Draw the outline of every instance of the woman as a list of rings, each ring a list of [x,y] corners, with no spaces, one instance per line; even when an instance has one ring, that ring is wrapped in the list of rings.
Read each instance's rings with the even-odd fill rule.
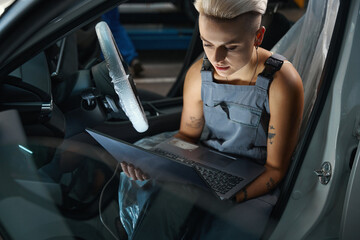
[[[272,53],[259,47],[265,34],[265,29],[261,24],[261,16],[265,13],[267,0],[195,0],[195,6],[199,13],[199,29],[205,53],[205,57],[194,63],[187,73],[184,86],[184,100],[180,130],[175,136],[190,142],[198,142],[205,126],[210,131],[203,144],[227,153],[245,156],[264,165],[266,169],[264,173],[242,190],[236,194],[234,199],[237,203],[244,202],[218,217],[208,216],[203,219],[203,229],[195,231],[197,235],[205,239],[222,237],[226,238],[222,232],[227,225],[221,219],[232,219],[236,226],[244,229],[234,234],[229,233],[230,238],[242,231],[246,239],[260,237],[272,208],[277,199],[276,187],[286,173],[293,152],[297,142],[302,117],[303,105],[303,90],[301,78],[293,66],[281,56]],[[123,165],[125,173],[138,179],[142,178],[142,172]],[[247,217],[239,217],[240,215],[251,216]]]
[[[266,68],[265,64],[266,60],[281,62],[270,58],[273,54],[266,50],[259,47],[265,34],[265,28],[261,25],[261,14],[265,12],[266,1],[212,0],[198,0],[194,3],[199,13],[199,29],[206,57],[198,61],[190,68],[186,77],[184,88],[184,104],[180,130],[177,136],[188,141],[196,142],[199,138],[205,125],[210,129],[210,136],[204,143],[221,151],[247,156],[265,164],[266,170],[258,179],[236,195],[236,201],[239,202],[262,195],[273,189],[285,175],[292,154],[297,142],[302,117],[303,103],[303,90],[301,78],[292,65],[286,60],[272,76],[265,77],[260,75]],[[205,71],[201,74],[202,67],[211,63],[209,72]],[[263,92],[269,94],[263,99]],[[268,64],[268,68],[274,68]]]

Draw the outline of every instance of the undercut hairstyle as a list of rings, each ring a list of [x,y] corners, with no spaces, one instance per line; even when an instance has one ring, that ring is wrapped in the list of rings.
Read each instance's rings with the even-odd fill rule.
[[[267,0],[196,0],[194,4],[197,11],[202,14],[212,17],[223,19],[233,19],[242,14],[247,13],[257,13],[262,15],[265,13],[267,5]]]

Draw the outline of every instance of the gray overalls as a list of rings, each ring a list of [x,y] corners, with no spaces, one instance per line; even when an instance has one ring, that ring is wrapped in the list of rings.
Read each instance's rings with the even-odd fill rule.
[[[229,201],[221,201],[212,195],[194,187],[169,184],[159,190],[158,186],[154,183],[148,188],[125,192],[119,188],[119,199],[125,194],[132,194],[135,201],[142,210],[133,233],[130,239],[204,239],[208,240],[231,239],[259,239],[263,232],[273,207],[278,197],[278,189],[267,194],[244,202],[240,204],[236,204]],[[202,77],[202,86],[201,93],[204,106],[204,113],[207,127],[210,133],[203,143],[209,146],[228,153],[244,155],[262,164],[266,162],[266,154],[267,132],[269,121],[268,89],[275,72],[281,68],[284,58],[279,55],[274,55],[266,61],[264,72],[258,76],[255,86],[242,86],[222,84],[218,84],[213,81],[213,68],[205,56],[201,73]],[[120,205],[120,210],[124,207]]]
[[[277,54],[273,54],[265,63],[266,68],[262,74],[258,75],[256,85],[239,85],[219,84],[213,81],[213,69],[209,61],[205,55],[201,74],[202,82],[201,95],[203,103],[204,114],[206,126],[209,130],[209,135],[204,142],[204,144],[220,151],[243,156],[253,159],[259,163],[265,164],[267,153],[267,135],[270,116],[268,94],[268,89],[273,78],[273,74],[280,69],[285,58]]]
[[[267,155],[267,139],[270,114],[269,107],[268,90],[274,75],[281,67],[285,58],[279,54],[274,54],[265,61],[265,70],[257,76],[256,84],[247,86],[241,85],[217,84],[213,78],[213,68],[209,61],[205,56],[201,72],[202,82],[201,94],[203,103],[204,114],[206,126],[209,131],[208,137],[203,142],[205,145],[227,153],[246,156],[261,164],[265,164]],[[265,228],[273,207],[277,201],[279,190],[275,190],[265,195],[252,199],[240,204],[236,204],[232,207],[225,211],[219,216],[214,216],[208,213],[202,220],[202,228],[195,231],[194,239],[259,239]]]

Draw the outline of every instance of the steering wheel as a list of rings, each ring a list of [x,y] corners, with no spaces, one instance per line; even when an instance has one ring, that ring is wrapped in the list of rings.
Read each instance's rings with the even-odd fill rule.
[[[97,23],[95,27],[96,32],[105,61],[115,90],[119,98],[119,102],[122,109],[125,113],[131,122],[136,131],[140,132],[145,132],[148,128],[148,122],[138,96],[135,85],[133,81],[131,76],[125,71],[124,66],[125,63],[121,54],[117,47],[112,34],[106,22],[101,22]]]

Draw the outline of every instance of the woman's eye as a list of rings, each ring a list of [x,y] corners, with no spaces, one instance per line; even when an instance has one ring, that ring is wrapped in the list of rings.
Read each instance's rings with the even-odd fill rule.
[[[230,47],[226,47],[227,50],[231,51],[236,49],[236,46],[232,46]]]

